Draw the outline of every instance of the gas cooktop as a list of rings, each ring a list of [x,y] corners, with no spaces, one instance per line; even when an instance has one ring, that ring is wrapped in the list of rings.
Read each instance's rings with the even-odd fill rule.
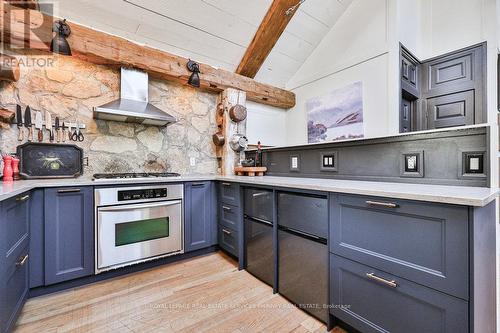
[[[150,178],[177,177],[181,175],[177,173],[163,172],[150,172],[148,173],[98,173],[93,175],[93,180],[114,179],[127,179],[146,178]]]

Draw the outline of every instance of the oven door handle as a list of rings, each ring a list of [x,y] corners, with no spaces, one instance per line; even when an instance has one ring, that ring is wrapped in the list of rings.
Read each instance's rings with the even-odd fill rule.
[[[162,202],[150,203],[141,204],[127,205],[116,206],[102,207],[98,207],[98,211],[100,212],[121,211],[126,211],[136,209],[142,209],[160,207],[176,205],[181,204],[181,200],[177,200],[173,201]]]

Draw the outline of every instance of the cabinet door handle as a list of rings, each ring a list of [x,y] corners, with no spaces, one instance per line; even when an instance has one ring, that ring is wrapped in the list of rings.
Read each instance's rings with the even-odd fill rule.
[[[227,211],[231,211],[232,209],[231,208],[226,206],[222,206],[223,210]]]
[[[230,235],[233,234],[229,231],[225,229],[222,229],[223,233],[228,234],[226,235]]]
[[[269,193],[267,192],[262,192],[258,193],[254,193],[253,192],[252,197],[256,197],[265,196]]]
[[[231,186],[231,183],[222,183],[223,186]]]
[[[205,185],[204,183],[192,183],[191,186],[194,187],[201,187]]]
[[[20,196],[16,198],[16,201],[21,202],[28,200],[30,197],[30,195],[23,195],[25,196]]]
[[[394,203],[382,202],[372,201],[368,200],[367,202],[366,200],[366,204],[373,206],[378,206],[388,208],[395,208],[399,207],[399,205]]]
[[[16,267],[19,267],[24,265],[28,259],[29,255],[27,253],[25,256],[20,258],[16,263]]]
[[[368,278],[383,284],[388,286],[392,288],[396,288],[397,286],[397,284],[395,280],[390,280],[390,281],[380,277],[376,276],[375,273],[366,273],[366,275]]]
[[[81,189],[77,188],[72,188],[68,189],[60,189],[59,188],[58,193],[76,193],[81,191]]]

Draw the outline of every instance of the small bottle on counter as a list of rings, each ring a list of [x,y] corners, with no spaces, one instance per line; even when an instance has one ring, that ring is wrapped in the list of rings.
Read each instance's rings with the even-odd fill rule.
[[[4,155],[3,158],[4,167],[3,168],[3,181],[5,182],[9,182],[13,181],[13,176],[12,161],[12,157],[9,155]]]
[[[12,157],[12,162],[13,178],[14,180],[18,180],[20,179],[20,175],[19,166],[20,160],[16,157]]]
[[[257,167],[261,167],[262,165],[262,159],[261,142],[259,141],[258,140],[257,151],[255,155],[255,166]]]

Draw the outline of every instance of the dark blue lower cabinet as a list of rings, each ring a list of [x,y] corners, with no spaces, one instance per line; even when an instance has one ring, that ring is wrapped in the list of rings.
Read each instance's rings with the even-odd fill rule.
[[[235,257],[239,257],[239,233],[232,229],[222,225],[218,225],[218,240],[220,248],[221,248]]]
[[[42,286],[45,284],[45,271],[44,264],[45,266],[44,233],[44,189],[36,189],[31,192],[30,207],[30,226],[29,224],[30,231],[29,254],[29,287],[34,288]]]
[[[29,257],[28,253],[29,241],[29,215],[30,193],[24,193],[1,202],[0,207],[0,298],[0,332],[8,332],[13,328],[27,296],[28,290]]]
[[[463,300],[386,273],[356,262],[331,254],[330,259],[330,289],[332,305],[331,314],[358,330],[365,333],[373,332],[438,333],[453,333],[468,332],[468,302]]]
[[[199,182],[185,183],[184,188],[184,203],[185,207],[184,224],[184,239],[185,243],[184,250],[188,252],[208,247],[216,244],[217,240],[216,229],[215,201],[213,183],[210,181]]]
[[[94,218],[93,187],[76,187],[74,188],[53,188],[45,189],[44,197],[45,207],[45,277],[45,285],[53,284],[94,274]]]

